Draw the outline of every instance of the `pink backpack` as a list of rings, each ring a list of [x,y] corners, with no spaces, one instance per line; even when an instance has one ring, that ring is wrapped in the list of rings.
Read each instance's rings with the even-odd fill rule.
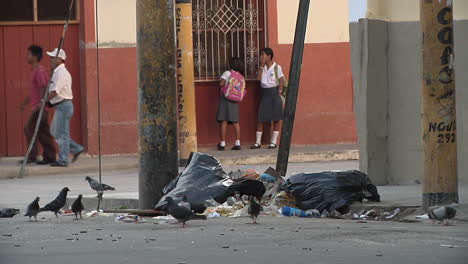
[[[229,80],[224,87],[221,88],[221,91],[225,98],[231,101],[236,102],[241,102],[245,96],[247,92],[245,88],[245,80],[243,76],[238,72],[230,70],[231,74],[231,75]]]

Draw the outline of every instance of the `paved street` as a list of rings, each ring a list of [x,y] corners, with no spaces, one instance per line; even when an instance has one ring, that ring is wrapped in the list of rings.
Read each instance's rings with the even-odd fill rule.
[[[225,218],[191,222],[184,228],[147,217],[147,223],[116,223],[113,216],[98,216],[77,221],[69,216],[56,218],[50,213],[42,213],[38,222],[28,222],[26,217],[19,215],[11,219],[0,219],[0,264],[43,263],[165,263],[270,263],[460,263],[464,263],[468,255],[468,222],[461,220],[448,227],[426,221],[414,223],[368,221],[363,224],[353,220],[325,219],[313,219],[261,216],[258,225],[248,224],[248,218]],[[79,193],[94,195],[84,178],[87,174],[71,174],[67,175],[35,176],[16,179],[0,180],[0,207],[16,207],[22,210],[36,196],[41,196],[41,205],[54,198],[62,186],[68,186],[71,190],[70,196],[75,196]],[[410,204],[420,202],[420,185],[410,186],[378,186],[383,202],[394,204]],[[114,196],[136,196],[138,188],[138,174],[136,170],[104,174],[102,180],[118,188]],[[289,173],[357,169],[358,161],[290,163]],[[252,168],[262,171],[271,165],[226,166],[225,171]],[[460,186],[460,201],[466,201],[467,186]],[[456,215],[466,220],[466,207]]]
[[[291,218],[283,217],[260,217],[258,225],[248,224],[248,218],[233,219],[227,218],[203,221],[192,221],[183,230],[179,225],[159,224],[153,218],[142,224],[126,223],[115,223],[113,217],[100,217],[76,221],[69,217],[63,217],[56,219],[48,214],[46,219],[31,223],[20,217],[9,219],[0,219],[0,252],[2,264],[45,263],[49,264],[62,263],[183,263],[192,264],[221,263],[225,264],[252,263],[378,263],[440,263],[446,264],[465,263],[468,256],[468,223],[460,223],[454,226],[433,225],[429,222],[422,223],[376,222],[360,223],[350,220]]]

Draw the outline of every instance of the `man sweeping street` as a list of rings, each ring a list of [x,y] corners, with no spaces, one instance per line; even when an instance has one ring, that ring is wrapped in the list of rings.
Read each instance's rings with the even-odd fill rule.
[[[72,90],[72,78],[65,66],[66,54],[62,48],[56,58],[57,50],[56,48],[54,51],[46,53],[51,57],[51,66],[54,72],[52,77],[52,81],[49,90],[48,101],[55,109],[55,113],[53,119],[51,131],[59,147],[59,157],[57,161],[49,164],[54,167],[67,167],[69,164],[69,153],[73,154],[72,162],[76,161],[79,155],[83,152],[84,148],[73,140],[70,136],[70,121],[73,115],[74,108],[72,101],[73,97]]]
[[[41,97],[48,84],[48,71],[40,63],[43,56],[43,51],[42,47],[35,45],[31,45],[28,49],[28,62],[32,67],[30,96],[28,96],[20,107],[20,111],[23,111],[27,104],[31,104],[32,109],[27,123],[24,129],[25,135],[29,144],[32,138],[39,114],[41,104]],[[38,139],[32,147],[27,163],[47,164],[56,162],[56,151],[53,138],[50,133],[50,129],[48,121],[48,112],[45,108],[41,119],[37,135],[37,139]],[[37,160],[38,150],[38,143],[42,144],[43,151],[42,155],[43,159],[40,161]]]

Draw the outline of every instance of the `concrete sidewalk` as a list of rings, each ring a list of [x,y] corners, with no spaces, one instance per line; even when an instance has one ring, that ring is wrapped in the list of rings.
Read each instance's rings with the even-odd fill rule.
[[[339,144],[337,145],[320,145],[314,146],[292,147],[289,161],[293,163],[323,161],[359,160],[358,146],[353,144]],[[239,165],[272,164],[276,163],[277,150],[271,150],[264,148],[256,150],[251,150],[246,145],[242,151],[233,151],[229,150],[223,151],[218,151],[211,149],[203,148],[199,149],[199,152],[207,153],[217,158],[224,166]],[[47,165],[30,165],[26,167],[25,176],[44,175],[56,175],[72,173],[90,173],[98,171],[98,157],[83,154],[78,161],[65,168],[61,167],[51,167]],[[102,161],[103,171],[108,172],[138,168],[138,155],[115,155],[113,156],[103,156]],[[16,178],[20,169],[19,161],[23,159],[19,157],[11,158],[0,158],[0,179]]]

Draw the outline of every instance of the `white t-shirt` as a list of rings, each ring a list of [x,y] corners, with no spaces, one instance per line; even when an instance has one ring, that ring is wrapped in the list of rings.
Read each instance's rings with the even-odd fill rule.
[[[283,78],[284,77],[281,66],[279,65],[277,66],[278,70],[278,80],[278,82],[276,77],[275,74],[275,67],[276,63],[272,63],[274,64],[268,69],[267,70],[267,65],[264,66],[261,81],[261,87],[264,88],[270,88],[279,87],[279,82],[278,84],[279,79]]]
[[[226,71],[221,75],[221,79],[225,80],[227,84],[229,82],[231,75],[231,71]]]
[[[55,91],[58,94],[50,100],[50,103],[55,104],[64,100],[65,99],[69,99],[69,100],[73,99],[72,88],[71,89],[72,82],[72,78],[70,74],[63,63],[55,68],[52,78],[51,84],[49,90],[49,92]]]

